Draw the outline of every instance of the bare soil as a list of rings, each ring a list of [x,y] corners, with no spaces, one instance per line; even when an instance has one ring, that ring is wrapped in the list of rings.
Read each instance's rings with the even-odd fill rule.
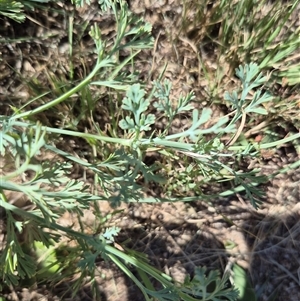
[[[150,262],[159,269],[181,282],[186,274],[192,274],[194,266],[202,266],[223,271],[228,264],[237,263],[249,272],[249,276],[256,290],[261,292],[259,301],[271,300],[272,294],[276,294],[273,300],[300,301],[300,167],[277,176],[261,187],[266,192],[260,209],[254,210],[245,196],[241,194],[213,200],[214,207],[209,206],[204,200],[188,203],[139,204],[123,205],[124,211],[115,216],[112,222],[123,229],[117,241],[121,243],[130,238],[127,246],[148,255]],[[88,36],[88,29],[83,30],[82,25],[85,21],[96,22],[103,26],[103,34],[110,37],[114,29],[108,16],[100,16],[94,3],[92,8],[83,8],[76,11],[62,2],[58,2],[46,10],[42,9],[26,13],[28,18],[24,24],[18,24],[5,18],[0,20],[0,52],[1,56],[0,69],[0,114],[11,114],[10,104],[19,107],[37,90],[41,93],[52,88],[46,74],[56,75],[68,78],[69,66],[68,51],[67,24],[69,16],[74,13],[74,34],[75,80],[84,74],[82,60],[87,72],[91,69],[95,58],[90,50],[91,40]],[[140,72],[141,79],[150,81],[159,75],[165,62],[169,62],[165,75],[173,82],[175,96],[193,89],[198,100],[197,105],[201,107],[207,105],[205,95],[207,82],[198,80],[195,75],[197,71],[192,69],[198,65],[197,56],[189,42],[193,36],[188,40],[175,32],[180,27],[181,1],[129,1],[130,8],[136,13],[144,16],[153,26],[153,35],[156,40],[154,51],[146,51],[137,58],[136,65]],[[82,288],[76,297],[72,298],[69,290],[74,279],[70,279],[53,287],[37,284],[9,289],[2,293],[8,300],[25,301],[93,300],[89,284]],[[140,301],[145,300],[131,281],[113,266],[103,261],[99,261],[98,266],[105,279],[99,275],[97,280],[102,294],[97,300],[115,301],[122,300]],[[261,174],[269,175],[300,159],[293,145],[287,144],[275,150],[272,154],[256,162],[250,162],[252,166],[262,168]],[[38,116],[44,124],[58,124],[63,117],[42,115]],[[214,48],[206,50],[208,68],[216,68]],[[75,218],[70,215],[64,215],[60,221],[65,225],[74,225]],[[74,151],[86,148],[76,140],[72,145],[66,146]],[[84,219],[86,225],[92,224],[94,216],[91,212],[86,212]],[[104,213],[113,211],[107,203],[100,206]],[[232,83],[231,74],[224,78],[227,89]],[[0,239],[5,240],[3,221],[0,230]],[[289,131],[281,128],[279,132],[280,137],[284,137]],[[34,78],[46,85],[42,87],[34,85]],[[226,114],[219,106],[214,115]],[[103,111],[99,111],[103,125],[107,122],[103,115]],[[57,12],[65,9],[65,15]],[[179,121],[178,127],[177,131],[182,126]],[[154,188],[152,193],[157,193]]]

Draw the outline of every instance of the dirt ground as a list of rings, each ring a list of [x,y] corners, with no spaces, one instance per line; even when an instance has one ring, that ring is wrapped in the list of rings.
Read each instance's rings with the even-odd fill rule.
[[[117,241],[122,242],[128,238],[132,238],[128,246],[148,255],[151,263],[179,281],[183,280],[185,274],[192,273],[194,266],[206,266],[210,269],[216,268],[223,271],[228,264],[237,263],[248,271],[256,291],[260,293],[259,301],[271,301],[270,297],[276,291],[277,297],[273,300],[296,301],[300,300],[300,167],[284,174],[280,174],[261,187],[265,192],[265,197],[259,210],[253,210],[244,194],[237,194],[230,197],[213,200],[214,208],[201,200],[189,203],[135,204],[123,206],[124,212],[116,216],[114,220],[123,230]],[[54,75],[68,73],[69,64],[67,54],[68,46],[66,22],[69,16],[56,13],[54,9],[28,12],[25,24],[18,24],[7,19],[0,19],[0,52],[1,56],[0,69],[0,114],[10,114],[8,103],[12,103],[17,107],[26,101],[33,90],[38,88],[42,92],[50,87],[34,87],[31,78],[36,77],[42,80],[45,75],[45,70],[50,70]],[[153,51],[145,52],[136,61],[142,79],[152,80],[156,78],[167,59],[169,64],[165,74],[173,83],[175,95],[193,89],[198,99],[202,100],[207,82],[195,82],[194,73],[188,71],[197,64],[197,57],[190,45],[183,39],[176,39],[176,48],[173,39],[182,11],[182,4],[177,0],[171,1],[130,1],[130,7],[135,13],[142,14],[153,26],[153,33],[156,43]],[[75,278],[54,287],[38,286],[13,288],[3,293],[7,300],[26,301],[92,300],[90,288],[88,284],[72,299],[68,289]],[[108,301],[119,301],[123,300],[140,301],[144,300],[133,284],[112,266],[102,261],[98,263],[100,272],[106,276],[105,281],[99,276],[98,283],[103,295],[97,300]],[[79,53],[77,60],[84,59],[87,69],[92,68],[94,60],[93,54],[88,50],[91,43],[86,31],[82,32],[79,25],[86,21],[97,22],[101,25],[106,24],[102,33],[108,35],[113,31],[107,16],[100,17],[94,5],[91,9],[84,8],[74,12],[74,34],[75,52]],[[261,174],[269,175],[300,159],[293,145],[287,144],[275,150],[272,155],[251,164],[262,169]],[[214,68],[214,51],[207,51],[207,68]],[[73,224],[72,216],[64,216],[61,222],[67,225]],[[54,8],[65,7],[68,13],[72,7],[58,1]],[[88,224],[93,222],[93,215],[87,211],[84,220]],[[19,78],[24,77],[31,84],[26,86]],[[55,117],[47,116],[45,122],[52,123]],[[108,212],[110,207],[103,203],[101,209]],[[280,137],[284,137],[288,133],[281,130]],[[82,71],[80,64],[76,72],[80,75]],[[3,41],[8,38],[12,40],[8,43]],[[199,100],[199,106],[206,105]],[[219,111],[215,114],[223,114]]]

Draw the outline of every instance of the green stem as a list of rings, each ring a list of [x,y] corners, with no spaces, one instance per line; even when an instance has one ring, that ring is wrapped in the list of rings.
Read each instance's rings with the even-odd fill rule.
[[[66,135],[76,137],[81,137],[87,139],[92,139],[100,141],[104,141],[110,143],[115,143],[130,147],[133,144],[134,140],[130,139],[118,138],[110,137],[79,132],[67,130],[53,128],[47,127],[42,126],[42,130],[44,130],[49,133],[53,133]],[[138,142],[139,145],[144,145],[149,146],[153,145],[170,147],[176,149],[186,151],[193,151],[196,144],[173,141],[169,141],[167,136],[163,139],[157,137],[153,139],[141,139]],[[293,135],[286,138],[269,143],[262,144],[254,143],[253,146],[257,149],[266,149],[279,146],[283,144],[294,140],[300,138],[300,133],[298,133]],[[244,150],[246,146],[230,146],[227,150],[234,151],[239,151]],[[29,127],[28,123],[16,121],[13,125],[24,127]],[[32,129],[36,129],[39,125],[31,125]],[[38,108],[30,112],[37,113]],[[22,115],[24,117],[26,112],[19,115],[18,116]]]
[[[68,130],[66,130],[42,126],[41,130],[48,132],[46,133],[51,133],[70,136],[75,137],[79,137],[83,138],[88,139],[103,141],[111,143],[115,143],[120,144],[126,146],[131,146],[133,140],[129,139],[116,138],[104,136],[85,133]],[[26,127],[30,126],[31,128],[35,129],[41,125],[29,125],[28,123],[24,122],[16,121],[14,124],[15,126]]]
[[[300,133],[298,133],[291,136],[287,137],[283,139],[268,143],[261,144],[257,143],[253,143],[253,146],[257,149],[266,149],[279,146],[286,143],[297,139],[300,138]],[[237,151],[245,149],[245,146],[231,146],[227,148],[229,149],[227,150],[233,151]]]
[[[113,262],[134,282],[144,295],[146,301],[151,301],[151,300],[148,296],[147,292],[146,292],[144,287],[140,281],[134,275],[122,261],[114,255],[112,254],[108,254],[108,256],[111,260]]]
[[[172,282],[173,278],[157,270],[153,267],[139,260],[132,256],[130,256],[123,252],[109,245],[102,245],[105,251],[112,261],[116,263],[119,261],[117,258],[124,260],[127,264],[131,264],[136,267],[144,271],[156,279],[166,287],[173,287],[174,285]],[[21,209],[5,201],[1,201],[1,206],[5,208],[6,210],[35,221],[41,225],[45,224],[44,218],[40,217],[35,214]],[[93,236],[78,232],[71,229],[52,222],[48,222],[46,226],[50,229],[57,231],[61,231],[75,238],[79,238],[84,240],[87,242],[90,240],[95,239]],[[196,301],[196,299],[190,297],[184,293],[179,292],[183,300]],[[98,242],[101,244],[101,241]]]
[[[90,74],[80,83],[76,86],[59,97],[35,109],[21,113],[22,114],[13,115],[10,120],[25,118],[36,114],[44,111],[62,102],[73,95],[74,94],[81,90],[83,87],[87,85],[102,67],[107,66],[111,61],[110,57],[109,59],[105,59],[100,62],[98,61],[96,65]]]

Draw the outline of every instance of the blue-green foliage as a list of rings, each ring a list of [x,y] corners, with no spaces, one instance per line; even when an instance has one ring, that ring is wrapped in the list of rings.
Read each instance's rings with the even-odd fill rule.
[[[208,300],[215,301],[226,300],[233,301],[237,300],[239,294],[238,290],[228,287],[229,281],[229,275],[225,273],[221,279],[219,271],[213,270],[208,273],[206,267],[197,267],[194,272],[194,276],[191,280],[189,275],[187,276],[184,281],[182,290],[192,296],[198,300]]]
[[[249,113],[253,113],[266,115],[267,113],[266,109],[261,106],[261,104],[269,101],[272,99],[272,95],[267,92],[262,93],[261,89],[253,90],[256,88],[263,86],[264,83],[266,83],[267,78],[262,75],[259,71],[259,66],[255,63],[250,63],[249,65],[247,64],[236,69],[236,73],[237,77],[241,80],[242,85],[242,89],[239,94],[235,89],[232,93],[225,92],[224,98],[232,104],[233,109],[237,109],[237,113],[230,123],[235,123],[240,116],[240,112]],[[247,99],[250,95],[251,90],[255,93],[251,98],[250,104]]]
[[[129,130],[129,132],[136,132],[138,133],[142,131],[148,131],[152,128],[150,127],[155,121],[155,116],[152,114],[147,114],[143,113],[148,109],[150,103],[149,100],[144,98],[145,94],[145,90],[141,89],[140,84],[133,84],[127,92],[125,97],[122,102],[122,109],[131,112],[134,118],[133,119],[127,116],[118,123],[120,127],[125,130]]]

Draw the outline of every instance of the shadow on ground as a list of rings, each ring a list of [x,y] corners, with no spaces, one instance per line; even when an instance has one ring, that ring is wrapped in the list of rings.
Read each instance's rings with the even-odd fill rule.
[[[258,297],[258,301],[270,300],[300,300],[300,206],[296,205],[289,213],[287,209],[280,213],[276,212],[267,216],[263,215],[253,217],[250,225],[247,221],[243,226],[246,240],[251,251],[249,274]],[[292,291],[297,293],[290,294]],[[253,233],[250,235],[246,233]]]

